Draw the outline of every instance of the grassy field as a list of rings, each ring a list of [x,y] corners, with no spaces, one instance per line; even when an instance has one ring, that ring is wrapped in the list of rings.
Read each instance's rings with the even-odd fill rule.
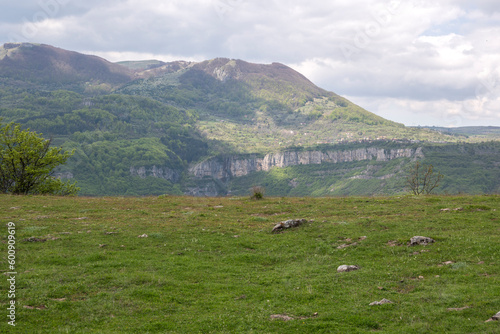
[[[0,268],[3,274],[11,271],[7,262],[8,222],[15,223],[16,251],[16,327],[9,326],[7,308],[9,304],[7,275],[2,281],[0,333],[381,333],[499,333],[499,321],[484,322],[500,310],[500,196],[486,196],[303,198],[268,198],[258,201],[247,198],[199,198],[166,196],[138,198],[95,198],[21,197],[0,195],[0,210],[2,253]],[[306,218],[307,224],[274,235],[270,232],[276,223],[293,218]],[[425,246],[407,246],[410,238],[417,235],[432,237],[436,242]],[[343,264],[360,266],[358,271],[338,273],[336,268]],[[368,304],[385,298],[391,300],[391,304],[372,306]]]

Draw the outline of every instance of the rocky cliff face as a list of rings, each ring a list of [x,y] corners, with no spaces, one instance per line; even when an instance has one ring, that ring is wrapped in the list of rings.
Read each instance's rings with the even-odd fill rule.
[[[157,178],[162,178],[170,181],[174,183],[180,180],[180,174],[179,172],[166,167],[158,167],[154,165],[153,166],[147,167],[143,166],[139,167],[130,167],[130,174],[133,176],[138,176],[142,178],[146,178],[147,176],[151,176]]]
[[[406,158],[423,157],[422,149],[403,148],[399,149],[385,149],[372,147],[341,151],[310,151],[288,152],[273,153],[265,155],[264,157],[252,156],[245,158],[234,156],[222,157],[218,157],[206,160],[190,168],[190,173],[199,178],[209,177],[223,181],[227,181],[233,178],[243,176],[256,171],[268,171],[272,168],[281,168],[298,165],[302,165],[328,163],[338,163],[368,160],[387,161],[400,158]]]

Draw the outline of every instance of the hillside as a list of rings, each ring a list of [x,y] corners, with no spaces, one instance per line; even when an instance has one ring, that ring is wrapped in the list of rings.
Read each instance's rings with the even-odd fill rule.
[[[175,194],[222,195],[229,193],[245,193],[252,182],[265,183],[275,195],[302,195],[396,193],[404,191],[403,187],[398,188],[400,163],[410,163],[415,157],[377,162],[391,176],[388,187],[381,182],[374,185],[350,187],[352,175],[348,173],[337,174],[325,184],[322,175],[351,161],[321,161],[318,168],[326,170],[308,172],[317,163],[307,163],[297,177],[282,176],[288,170],[302,167],[285,164],[271,164],[268,170],[250,169],[253,173],[238,172],[239,178],[216,178],[210,172],[201,177],[193,172],[198,166],[209,165],[214,161],[234,161],[237,169],[239,161],[246,161],[245,155],[270,156],[278,157],[287,152],[333,151],[348,155],[352,150],[350,145],[372,146],[390,152],[395,142],[403,149],[420,142],[457,142],[471,139],[461,134],[444,134],[434,130],[408,127],[382,118],[333,93],[319,88],[301,74],[282,64],[254,64],[240,60],[219,58],[196,63],[183,61],[163,62],[154,60],[112,63],[100,58],[41,44],[11,43],[0,46],[0,116],[4,122],[14,121],[41,133],[66,149],[75,149],[75,155],[59,172],[59,177],[77,179],[84,195],[141,195],[171,193]],[[370,159],[353,161],[373,171]],[[361,177],[356,182],[368,185],[367,178]],[[292,186],[282,187],[285,179]],[[487,163],[495,172],[496,164]],[[343,190],[329,192],[333,188]]]
[[[408,128],[403,125],[385,119],[367,111],[335,93],[326,91],[318,87],[303,76],[285,65],[274,63],[269,65],[253,64],[244,61],[220,58],[198,63],[172,63],[150,70],[158,72],[156,76],[131,82],[117,91],[125,94],[146,96],[177,107],[197,110],[199,118],[196,126],[206,138],[225,144],[224,152],[242,153],[269,152],[279,150],[292,146],[309,146],[361,140],[396,139],[446,141],[456,141],[460,138],[425,129]]]
[[[97,90],[108,91],[133,79],[133,73],[125,67],[117,65],[95,56],[84,55],[73,51],[69,51],[43,44],[21,43],[7,43],[0,47],[0,84],[22,88],[35,89],[45,89],[49,90],[62,89],[93,93]]]
[[[459,137],[465,137],[474,141],[496,140],[500,140],[500,127],[490,126],[468,126],[464,127],[425,127],[425,128],[445,134],[452,135]]]

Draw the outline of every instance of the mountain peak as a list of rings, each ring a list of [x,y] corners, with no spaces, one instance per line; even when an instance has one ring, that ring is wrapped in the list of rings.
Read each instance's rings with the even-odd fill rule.
[[[40,84],[52,87],[74,87],[79,86],[82,90],[85,86],[104,83],[113,86],[119,85],[129,81],[133,78],[133,73],[125,67],[110,62],[102,58],[91,55],[85,55],[74,51],[70,51],[44,44],[24,43],[7,43],[0,47],[0,77],[28,84]]]

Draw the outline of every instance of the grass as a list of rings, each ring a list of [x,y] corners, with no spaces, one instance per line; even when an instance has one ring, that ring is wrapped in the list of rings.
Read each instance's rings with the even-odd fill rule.
[[[16,223],[16,304],[16,327],[9,326],[5,318],[0,324],[0,332],[25,333],[421,333],[497,333],[500,323],[484,321],[500,311],[498,293],[500,267],[498,261],[500,238],[500,196],[458,196],[311,198],[265,198],[259,201],[244,197],[221,198],[161,197],[129,198],[110,197],[96,198],[22,197],[0,195],[0,220],[5,229],[1,234],[3,252],[0,270],[7,273],[7,221]],[[309,223],[279,234],[269,233],[276,222],[292,218],[306,218]],[[436,239],[433,245],[408,247],[406,243],[416,234]],[[336,268],[343,264],[359,265],[361,270],[338,274]],[[372,301],[390,299],[394,304],[368,306]],[[271,314],[293,317],[291,321],[271,320]],[[5,314],[9,298],[2,292],[0,302]],[[29,242],[31,237],[47,241]]]

